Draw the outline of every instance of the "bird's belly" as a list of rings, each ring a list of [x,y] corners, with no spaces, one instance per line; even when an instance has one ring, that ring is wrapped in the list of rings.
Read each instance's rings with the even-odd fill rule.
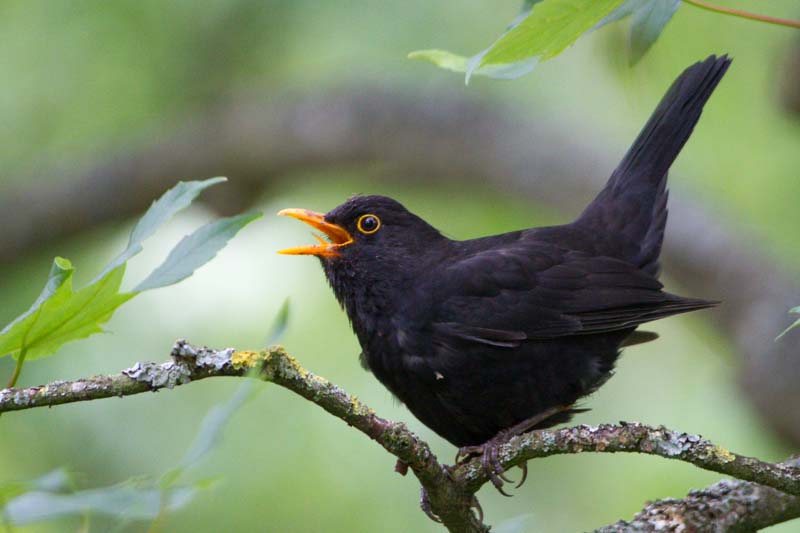
[[[469,350],[423,357],[405,353],[388,355],[368,354],[371,369],[378,379],[409,408],[420,421],[456,446],[480,444],[495,436],[499,431],[515,425],[551,407],[572,404],[598,387],[610,376],[624,334],[604,334],[579,337],[570,337],[544,341],[529,341],[514,349],[482,347],[478,350]],[[547,427],[570,419],[568,415],[546,421],[538,427]]]

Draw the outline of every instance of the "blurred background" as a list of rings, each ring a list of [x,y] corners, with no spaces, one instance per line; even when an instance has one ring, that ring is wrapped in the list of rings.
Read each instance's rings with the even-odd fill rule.
[[[215,347],[260,348],[278,309],[288,297],[292,314],[282,343],[307,367],[361,398],[383,416],[407,422],[448,463],[456,450],[422,426],[357,362],[359,348],[314,259],[275,255],[280,248],[311,242],[307,227],[272,215],[285,206],[327,211],[356,192],[391,195],[453,238],[470,238],[540,224],[567,222],[597,192],[668,86],[684,67],[712,53],[727,53],[736,59],[671,173],[671,216],[666,239],[664,281],[671,291],[725,301],[721,309],[657,322],[660,341],[626,350],[614,378],[590,399],[576,423],[637,421],[700,434],[736,452],[774,461],[796,452],[800,441],[800,338],[794,333],[775,343],[773,338],[790,323],[787,308],[800,304],[800,35],[796,32],[682,7],[642,62],[630,69],[626,55],[627,23],[613,24],[590,35],[528,76],[511,83],[475,78],[465,87],[463,77],[405,58],[411,50],[438,47],[469,54],[485,48],[518,12],[519,1],[381,2],[184,1],[54,2],[11,0],[0,3],[0,325],[29,308],[44,283],[53,255],[66,256],[77,266],[76,284],[86,283],[123,247],[136,216],[176,181],[223,175],[231,178],[161,231],[129,266],[125,286],[131,287],[156,266],[178,239],[207,219],[253,207],[267,215],[246,228],[212,263],[178,286],[147,293],[121,308],[108,326],[111,333],[68,345],[55,356],[26,364],[19,386],[115,372],[144,360],[165,360],[176,337]],[[260,383],[261,392],[233,416],[221,442],[196,475],[219,480],[187,506],[165,517],[162,531],[442,531],[418,510],[419,487],[413,476],[397,476],[391,456],[345,424],[279,387]],[[79,487],[98,487],[145,475],[158,475],[182,458],[208,409],[230,397],[241,380],[213,379],[167,392],[6,414],[0,424],[0,481],[30,479],[63,465],[76,472]],[[585,454],[530,462],[530,480],[508,500],[486,486],[479,495],[490,524],[525,516],[525,531],[580,531],[632,516],[647,500],[681,496],[720,477],[677,462],[635,455]],[[769,0],[757,9],[786,18],[800,18],[796,0]],[[20,528],[24,531],[75,531],[81,521],[69,519]],[[0,379],[12,374],[13,360],[0,359]],[[98,518],[91,530],[103,531],[114,522]],[[800,525],[788,522],[773,531],[800,531]],[[725,5],[755,9],[751,2],[730,0]],[[122,531],[144,531],[150,524],[133,523]]]

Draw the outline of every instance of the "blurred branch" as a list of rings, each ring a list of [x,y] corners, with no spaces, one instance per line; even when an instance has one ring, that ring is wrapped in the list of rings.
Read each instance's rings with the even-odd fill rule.
[[[765,23],[795,28],[800,28],[800,21],[791,20],[768,16],[727,7],[715,5],[701,0],[682,0],[686,3],[708,11]]]
[[[800,497],[787,494],[772,488],[745,481],[723,480],[705,489],[693,491],[684,499],[664,499],[650,503],[630,521],[619,521],[608,526],[597,529],[594,533],[606,533],[666,531],[690,531],[694,533],[742,533],[755,531],[800,517]]]
[[[235,100],[189,119],[183,128],[82,168],[48,169],[44,174],[62,177],[58,180],[26,180],[31,184],[3,194],[0,205],[0,263],[18,259],[20,253],[108,221],[124,219],[144,210],[153,198],[179,178],[227,174],[230,185],[209,195],[219,209],[228,213],[241,210],[271,186],[309,168],[381,163],[379,179],[428,185],[433,181],[462,187],[468,183],[486,185],[510,195],[527,197],[538,204],[577,214],[602,185],[621,154],[608,149],[607,142],[545,116],[530,119],[444,91],[429,90],[407,94],[360,85],[341,92]],[[800,302],[800,279],[781,270],[760,243],[764,241],[734,215],[700,202],[697,194],[681,194],[681,177],[673,177],[670,215],[662,257],[666,272],[689,292],[697,296],[723,300],[724,305],[709,315],[739,354],[741,381],[752,402],[778,432],[800,444],[800,330],[793,331],[777,343],[772,340],[791,323],[786,311]]]
[[[796,118],[800,115],[800,38],[795,38],[787,47],[784,59],[777,65],[776,74],[779,84],[781,101],[785,110]]]
[[[177,386],[208,377],[258,375],[261,379],[283,386],[319,406],[371,438],[413,471],[425,491],[431,510],[450,531],[487,533],[489,529],[472,511],[478,504],[475,494],[488,480],[479,457],[451,466],[441,465],[428,446],[402,424],[383,419],[356,398],[323,378],[307,371],[279,346],[260,352],[202,349],[179,340],[171,351],[172,360],[163,364],[139,363],[117,375],[103,376],[24,389],[6,389],[0,392],[0,413],[11,411],[118,396],[125,396]],[[693,492],[684,500],[665,500],[651,504],[630,523],[619,523],[601,531],[650,531],[666,519],[691,519],[699,531],[720,531],[717,510],[737,519],[726,531],[742,531],[740,524],[770,525],[800,516],[800,470],[795,463],[773,464],[735,454],[697,436],[638,424],[583,426],[555,430],[542,430],[510,438],[501,446],[498,456],[503,467],[507,469],[533,458],[590,451],[611,453],[620,452],[644,453],[684,461],[704,469],[729,475],[743,481],[719,483],[705,490]],[[754,481],[772,489],[756,485],[745,481]]]

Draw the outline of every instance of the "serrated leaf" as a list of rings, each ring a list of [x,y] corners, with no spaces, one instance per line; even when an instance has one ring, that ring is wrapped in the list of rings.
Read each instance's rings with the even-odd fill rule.
[[[681,0],[653,0],[644,4],[633,13],[630,35],[630,58],[631,64],[637,63],[655,42],[681,4]]]
[[[103,277],[106,273],[124,263],[143,250],[142,242],[154,234],[159,227],[172,218],[175,214],[189,206],[200,193],[211,186],[227,181],[225,177],[217,177],[199,181],[179,182],[154,202],[132,230],[127,247],[124,251],[111,261],[96,279]]]
[[[479,66],[514,63],[536,57],[543,61],[556,56],[620,5],[623,0],[545,0],[536,4],[528,15],[514,28],[507,32],[492,45]]]
[[[38,310],[42,303],[48,299],[72,276],[74,269],[69,260],[61,257],[56,257],[52,266],[45,286],[30,309],[18,317],[6,326],[0,332],[0,356],[7,355],[2,350],[2,336],[6,334],[16,324],[26,319],[32,315]]]
[[[124,264],[109,272],[104,277],[76,292],[72,288],[72,280],[74,269],[66,259],[56,258],[48,285],[49,296],[33,312],[29,312],[11,324],[0,333],[0,354],[18,357],[21,351],[26,349],[26,359],[32,359],[53,353],[65,343],[90,336],[95,333],[102,332],[101,326],[110,319],[116,309],[135,295],[134,293],[118,293],[125,270]],[[50,283],[56,277],[59,283]]]
[[[4,510],[4,517],[10,524],[19,525],[73,515],[81,515],[87,512],[108,515],[125,520],[153,520],[164,510],[172,511],[185,505],[193,498],[197,491],[195,487],[181,487],[163,492],[154,488],[139,488],[125,484],[105,488],[84,490],[68,494],[63,494],[41,491],[34,491],[23,494],[9,501]]]
[[[778,341],[783,337],[791,330],[795,328],[800,327],[800,319],[798,319],[789,326],[782,332],[777,336],[775,340]],[[789,312],[791,314],[800,314],[800,306],[790,309]]]
[[[170,253],[165,261],[158,267],[143,281],[132,290],[135,292],[140,292],[170,285],[189,277],[197,269],[213,258],[239,230],[254,220],[261,217],[262,213],[249,213],[218,220],[203,226],[190,235],[183,238]]]

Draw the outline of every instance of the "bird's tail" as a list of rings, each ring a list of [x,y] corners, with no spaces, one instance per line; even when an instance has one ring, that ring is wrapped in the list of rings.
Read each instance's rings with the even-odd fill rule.
[[[624,259],[635,264],[652,275],[656,275],[667,215],[667,172],[691,134],[698,121],[704,106],[731,63],[727,55],[720,57],[712,56],[687,68],[673,83],[621,162],[612,174],[605,187],[575,222],[604,233],[618,244]]]

